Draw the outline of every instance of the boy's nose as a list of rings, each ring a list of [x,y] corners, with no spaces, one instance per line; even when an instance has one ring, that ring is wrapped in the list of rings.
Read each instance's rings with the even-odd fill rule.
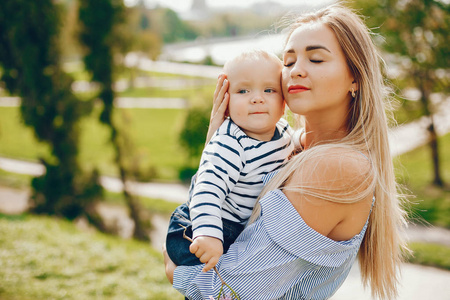
[[[252,103],[255,104],[259,104],[264,102],[263,96],[262,98],[260,95],[258,95],[252,98]]]

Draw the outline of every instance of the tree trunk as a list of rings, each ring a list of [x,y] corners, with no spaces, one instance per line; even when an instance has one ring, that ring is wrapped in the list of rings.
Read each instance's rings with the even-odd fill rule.
[[[126,168],[123,163],[123,155],[121,146],[118,140],[118,132],[116,131],[112,141],[114,145],[116,153],[116,161],[118,168],[119,166],[120,177],[123,184],[123,194],[125,198],[127,204],[130,211],[130,216],[135,224],[133,235],[134,238],[145,241],[150,241],[149,228],[150,230],[151,224],[149,217],[144,216],[144,212],[142,207],[135,197],[129,192],[127,176],[127,172]],[[111,124],[112,127],[115,126]]]
[[[150,241],[149,228],[150,230],[151,225],[150,221],[148,217],[144,216],[143,212],[144,212],[142,207],[135,197],[129,193],[127,186],[125,177],[121,176],[122,181],[124,185],[124,189],[123,193],[128,206],[130,211],[130,216],[135,224],[133,235],[133,237],[139,240],[146,241]],[[122,174],[123,169],[119,172]]]
[[[440,171],[440,162],[439,155],[438,138],[434,124],[434,119],[430,109],[430,91],[425,87],[426,83],[425,82],[424,77],[420,77],[419,82],[420,81],[419,85],[421,93],[421,100],[423,108],[424,115],[428,117],[430,121],[429,125],[427,129],[429,136],[429,140],[428,144],[430,148],[431,152],[433,169],[433,178],[432,183],[437,186],[443,187],[444,185]]]
[[[430,124],[427,129],[429,133],[430,139],[429,144],[431,151],[432,157],[433,169],[434,173],[433,184],[437,186],[441,187],[445,186],[441,176],[440,168],[440,164],[437,134],[435,130],[434,122],[433,117],[434,116],[430,115]]]

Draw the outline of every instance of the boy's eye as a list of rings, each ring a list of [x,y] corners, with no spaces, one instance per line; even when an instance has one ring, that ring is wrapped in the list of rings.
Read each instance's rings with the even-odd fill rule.
[[[272,88],[268,88],[263,91],[266,93],[273,93],[276,91]]]
[[[238,92],[239,94],[243,94],[248,93],[248,90],[239,90]]]

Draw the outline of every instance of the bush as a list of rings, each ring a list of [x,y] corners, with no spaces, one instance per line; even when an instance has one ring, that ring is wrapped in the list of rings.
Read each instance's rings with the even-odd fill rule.
[[[202,107],[193,107],[188,110],[184,125],[179,138],[181,146],[187,150],[188,157],[188,161],[187,165],[185,169],[191,167],[197,167],[197,164],[201,156],[204,146],[209,123],[209,117],[211,109],[210,107],[200,108]]]

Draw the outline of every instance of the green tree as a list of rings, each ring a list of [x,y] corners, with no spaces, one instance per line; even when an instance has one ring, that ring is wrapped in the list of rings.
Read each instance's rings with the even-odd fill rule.
[[[59,42],[61,50],[61,55],[63,60],[72,59],[77,59],[80,51],[78,42],[76,38],[76,34],[78,21],[78,2],[75,0],[67,0],[61,5],[62,11],[62,21]]]
[[[46,169],[45,174],[32,180],[34,211],[38,213],[54,214],[73,219],[83,214],[95,198],[100,195],[101,189],[98,183],[98,176],[95,170],[91,176],[87,176],[83,173],[77,160],[79,134],[77,124],[78,120],[91,109],[90,103],[79,101],[71,91],[72,79],[61,70],[59,45],[60,7],[56,5],[50,0],[29,1],[23,0],[10,0],[3,1],[0,11],[0,63],[3,68],[2,80],[11,94],[19,95],[22,99],[21,108],[21,114],[25,124],[33,128],[36,137],[50,146],[52,157],[48,159],[40,158]]]
[[[168,8],[156,8],[152,10],[144,11],[150,20],[149,29],[161,36],[164,43],[171,43],[186,40],[192,40],[196,38],[198,34],[189,23],[185,22],[178,17],[177,13],[172,10]]]
[[[371,28],[372,27],[386,39],[381,45],[385,51],[395,54],[397,58],[398,66],[403,72],[403,79],[395,81],[406,87],[414,87],[420,91],[420,100],[422,108],[422,115],[427,116],[429,120],[429,124],[427,128],[429,135],[429,143],[433,165],[433,184],[442,187],[444,183],[441,175],[438,143],[433,116],[433,112],[437,109],[430,100],[430,95],[435,92],[449,94],[450,50],[450,44],[448,40],[448,35],[450,31],[450,5],[444,1],[434,0],[409,0],[405,1],[395,0],[389,0],[377,1],[373,0],[365,1],[359,0],[356,6],[362,9],[362,14],[370,17],[366,20]]]
[[[122,28],[123,34],[127,39],[124,44],[128,47],[122,51],[125,55],[131,52],[137,56],[132,65],[128,64],[126,67],[129,69],[130,79],[129,88],[134,88],[134,82],[139,71],[139,67],[143,58],[149,58],[153,60],[157,59],[161,52],[162,46],[162,39],[160,35],[150,28],[151,19],[143,3],[139,3],[141,4],[128,8],[125,10],[127,22]]]
[[[113,83],[114,63],[114,54],[120,49],[121,37],[117,30],[118,27],[125,22],[124,8],[122,0],[98,0],[94,1],[86,0],[80,0],[79,16],[81,23],[80,39],[85,51],[84,62],[86,67],[92,74],[92,80],[97,82],[101,85],[99,97],[103,103],[103,110],[100,116],[100,121],[109,127],[111,132],[110,138],[115,150],[115,161],[118,167],[120,177],[124,186],[123,190],[124,196],[130,210],[131,217],[134,221],[135,225],[134,232],[134,237],[143,240],[149,240],[149,232],[150,222],[139,202],[129,191],[128,183],[133,174],[127,164],[127,153],[132,151],[129,147],[129,142],[126,136],[121,132],[117,123],[113,116],[114,107],[113,103],[114,99]]]
[[[184,125],[180,133],[179,140],[180,145],[186,150],[187,156],[187,163],[180,173],[180,178],[183,180],[189,180],[196,171],[205,143],[205,138],[207,133],[211,108],[210,106],[200,107],[194,106],[188,110],[184,123]]]

